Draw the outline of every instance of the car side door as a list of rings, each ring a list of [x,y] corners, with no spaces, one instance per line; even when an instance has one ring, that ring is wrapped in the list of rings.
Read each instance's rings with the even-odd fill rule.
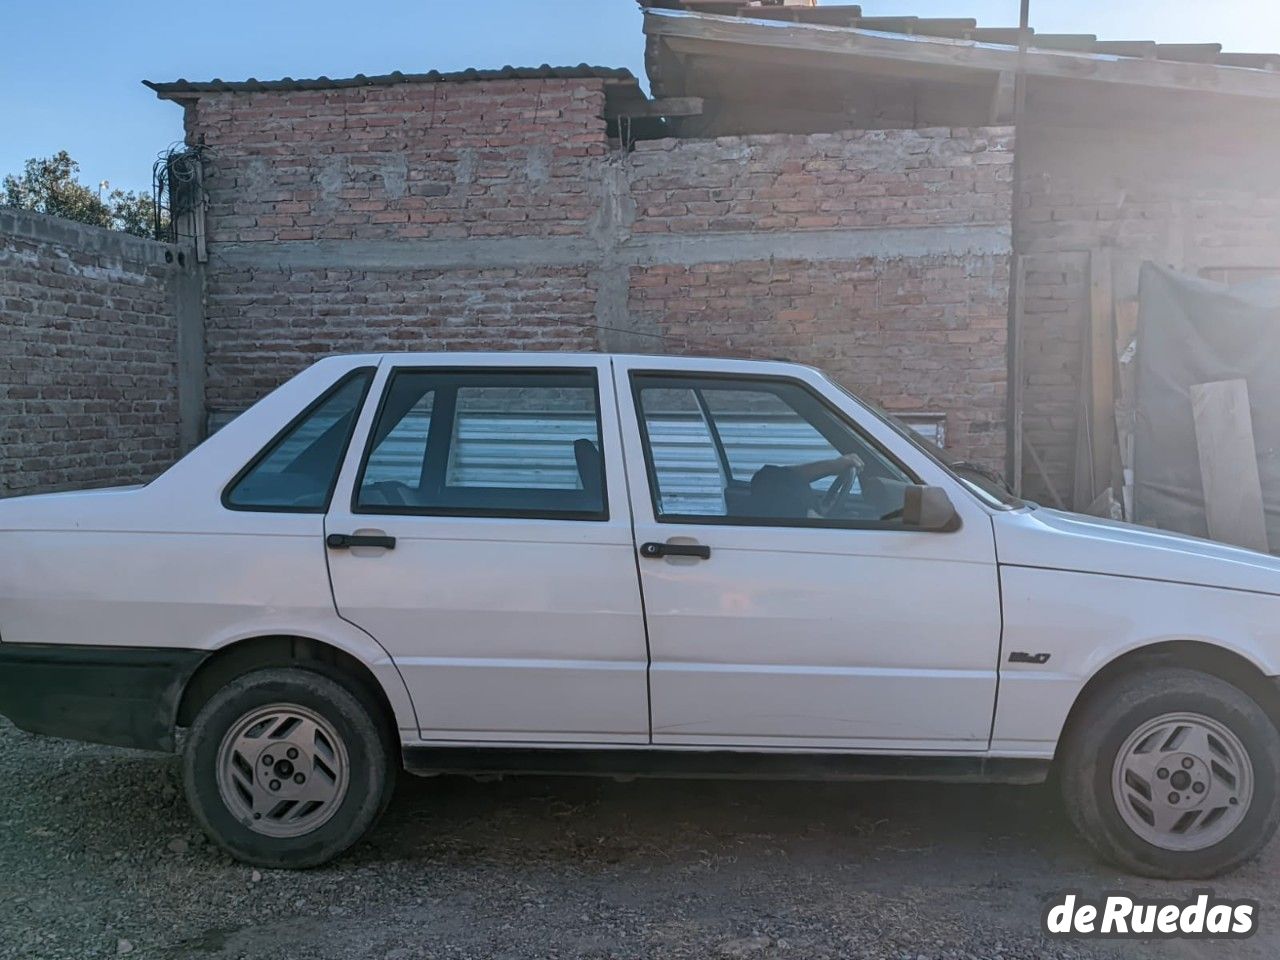
[[[990,741],[1002,623],[990,514],[943,469],[912,446],[814,372],[744,375],[739,364],[709,362],[703,371],[648,358],[619,360],[617,374],[652,662],[650,680],[654,744],[766,748],[954,752],[981,751]],[[909,529],[901,519],[906,486],[920,482],[945,485],[959,513],[959,528],[945,533]]]
[[[643,743],[648,741],[647,653],[618,435],[618,421],[607,359],[570,358],[551,367],[514,355],[447,366],[385,363],[373,388],[378,401],[363,419],[325,524],[334,600],[341,615],[364,629],[387,649],[407,682],[424,740],[470,741]]]

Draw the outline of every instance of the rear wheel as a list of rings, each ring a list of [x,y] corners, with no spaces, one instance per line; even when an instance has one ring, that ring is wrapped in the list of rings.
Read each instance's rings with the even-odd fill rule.
[[[393,747],[376,714],[348,689],[331,678],[305,669],[275,668],[252,672],[226,685],[205,704],[193,722],[184,760],[184,779],[188,801],[199,822],[212,839],[240,861],[267,867],[301,868],[322,864],[343,852],[368,831],[388,804],[394,782]]]
[[[1257,855],[1271,838],[1280,819],[1280,733],[1260,706],[1240,689],[1216,677],[1184,668],[1158,667],[1118,679],[1087,703],[1063,741],[1062,786],[1068,812],[1079,831],[1104,858],[1136,874],[1169,879],[1207,878],[1226,872]]]

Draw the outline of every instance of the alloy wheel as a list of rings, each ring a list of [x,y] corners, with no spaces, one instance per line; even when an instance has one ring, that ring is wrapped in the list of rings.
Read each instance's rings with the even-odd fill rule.
[[[274,704],[252,710],[231,725],[221,742],[217,763],[217,786],[224,805],[249,829],[268,836],[285,838],[305,835],[327,822],[341,805],[348,788],[349,763],[346,745],[331,723],[313,711],[296,704]]]

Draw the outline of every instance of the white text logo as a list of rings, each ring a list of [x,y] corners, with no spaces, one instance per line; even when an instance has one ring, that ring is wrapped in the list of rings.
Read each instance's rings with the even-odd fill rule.
[[[1078,892],[1069,891],[1056,895],[1047,903],[1042,919],[1043,931],[1051,937],[1163,938],[1247,938],[1257,930],[1258,902],[1251,900],[1226,900],[1215,897],[1212,891],[1200,891],[1188,900],[1138,898],[1124,893],[1110,893],[1098,898],[1088,898]]]

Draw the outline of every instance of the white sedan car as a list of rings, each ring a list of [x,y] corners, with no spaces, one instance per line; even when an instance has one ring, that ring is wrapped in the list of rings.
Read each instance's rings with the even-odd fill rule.
[[[329,860],[363,836],[387,804],[397,770],[831,778],[884,777],[1039,782],[1056,766],[1069,811],[1083,836],[1116,865],[1154,877],[1208,877],[1258,854],[1280,817],[1280,562],[1261,554],[1031,506],[939,452],[814,369],[785,363],[639,356],[523,354],[398,354],[327,358],[286,383],[145,487],[14,498],[0,503],[0,712],[27,731],[170,751],[185,727],[185,791],[198,822],[231,854],[253,864],[300,868]]]

